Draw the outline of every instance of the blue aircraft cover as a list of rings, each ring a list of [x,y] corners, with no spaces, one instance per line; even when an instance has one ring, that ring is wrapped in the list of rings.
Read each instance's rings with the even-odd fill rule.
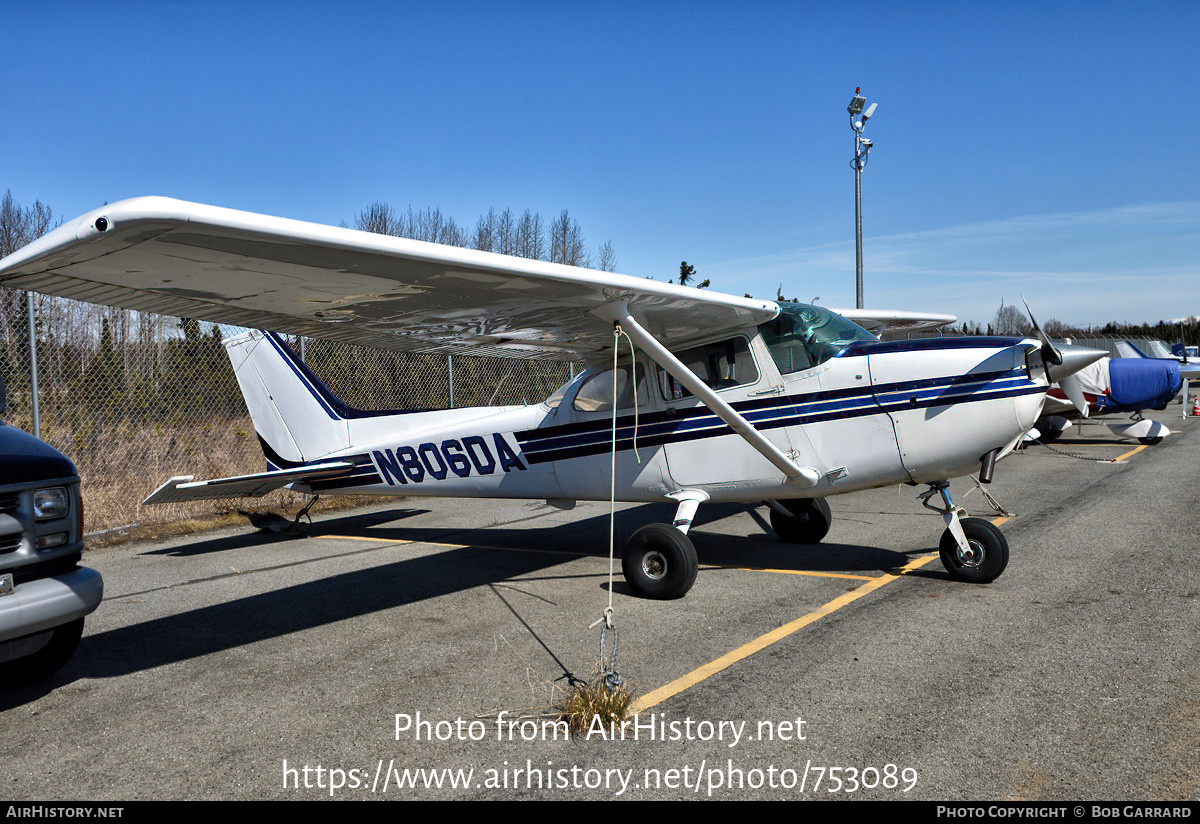
[[[1182,386],[1178,362],[1162,359],[1114,358],[1109,363],[1110,392],[1108,397],[1097,397],[1097,412],[1105,412],[1121,410],[1164,409],[1180,390]]]

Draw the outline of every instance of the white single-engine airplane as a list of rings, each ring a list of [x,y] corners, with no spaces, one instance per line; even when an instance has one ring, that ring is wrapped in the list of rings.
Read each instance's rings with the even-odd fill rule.
[[[317,492],[546,499],[567,508],[577,499],[677,503],[673,524],[649,524],[633,534],[623,550],[623,571],[633,591],[654,598],[682,597],[697,577],[697,555],[687,532],[699,505],[706,501],[766,502],[774,531],[788,543],[818,543],[830,528],[829,495],[900,483],[929,485],[922,501],[945,518],[940,557],[954,578],[990,582],[1006,568],[1009,550],[1003,534],[987,520],[961,517],[948,492],[948,479],[977,472],[983,481],[1038,417],[1049,385],[1104,354],[1031,339],[968,337],[883,343],[856,323],[821,307],[750,299],[625,276],[148,196],[114,203],[61,226],[0,263],[0,284],[104,304],[407,351],[586,361],[590,367],[541,404],[403,413],[361,411],[341,403],[273,333],[245,332],[225,342],[269,464],[265,473],[206,481],[175,477],[149,497],[148,503],[261,494],[285,486]],[[943,323],[954,318],[920,313],[860,313],[865,321]]]

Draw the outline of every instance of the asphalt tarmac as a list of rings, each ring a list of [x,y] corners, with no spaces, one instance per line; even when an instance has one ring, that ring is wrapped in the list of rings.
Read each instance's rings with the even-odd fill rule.
[[[680,601],[634,598],[617,569],[611,591],[616,630],[605,633],[606,651],[639,697],[637,724],[565,737],[547,708],[574,679],[587,679],[600,658],[600,619],[609,600],[608,503],[584,503],[566,512],[539,502],[408,498],[359,512],[316,517],[311,537],[289,538],[239,529],[157,544],[130,544],[89,551],[84,561],[103,572],[107,592],[71,662],[49,683],[0,695],[0,794],[16,800],[261,799],[662,799],[1197,800],[1200,796],[1200,584],[1194,552],[1200,517],[1200,423],[1180,421],[1178,405],[1156,416],[1176,431],[1162,443],[1140,449],[1095,424],[1071,431],[1051,449],[1034,445],[999,462],[990,492],[1011,517],[995,514],[969,478],[951,484],[957,503],[999,522],[1012,550],[1008,570],[991,585],[952,581],[935,554],[943,522],[915,500],[921,488],[893,487],[829,499],[835,520],[825,544],[799,548],[774,539],[766,508],[702,505],[691,533],[702,564],[695,587]],[[616,518],[617,541],[644,523],[671,520],[666,506],[620,506]]]

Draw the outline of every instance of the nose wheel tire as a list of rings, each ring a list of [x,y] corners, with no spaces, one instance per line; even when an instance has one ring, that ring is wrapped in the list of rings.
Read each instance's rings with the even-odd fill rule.
[[[636,531],[627,542],[622,555],[622,568],[626,582],[635,593],[643,597],[661,600],[679,598],[686,594],[694,583],[698,569],[697,555],[692,541],[677,529],[667,524],[650,524]]]
[[[804,499],[779,500],[779,504],[792,513],[791,517],[786,516],[772,508],[770,512],[770,524],[781,541],[796,544],[817,544],[828,534],[832,518],[829,506],[823,498]]]
[[[988,583],[998,578],[1007,566],[1009,553],[1007,541],[1001,531],[990,522],[979,518],[962,518],[960,522],[969,546],[969,552],[963,553],[949,528],[943,534],[939,546],[941,561],[950,575],[959,580],[972,583]]]

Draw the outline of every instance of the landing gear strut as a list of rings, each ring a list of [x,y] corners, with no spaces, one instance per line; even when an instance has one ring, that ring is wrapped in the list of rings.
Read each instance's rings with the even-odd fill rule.
[[[988,583],[998,578],[1007,566],[1009,553],[1007,541],[1002,532],[991,522],[980,518],[965,517],[965,511],[953,504],[948,491],[948,482],[930,483],[931,489],[920,497],[924,506],[941,513],[947,525],[939,544],[940,557],[947,571],[956,579],[972,583]],[[945,505],[944,509],[931,504],[928,499],[939,493]]]

